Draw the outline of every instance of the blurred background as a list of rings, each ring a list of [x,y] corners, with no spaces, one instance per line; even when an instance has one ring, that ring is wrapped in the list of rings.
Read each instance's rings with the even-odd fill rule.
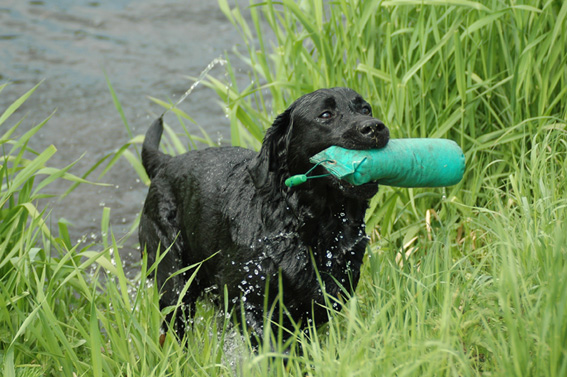
[[[80,159],[70,173],[81,175],[106,154],[125,144],[130,138],[114,105],[105,77],[105,72],[120,101],[134,135],[144,133],[155,117],[164,110],[149,100],[148,96],[175,101],[192,85],[187,76],[196,77],[213,59],[231,52],[241,38],[219,9],[216,1],[178,0],[49,0],[43,1],[1,0],[0,5],[0,84],[11,83],[0,94],[0,113],[21,95],[43,80],[42,84],[5,127],[26,116],[19,133],[35,126],[55,111],[48,123],[32,141],[31,148],[40,151],[53,143],[58,151],[48,164],[60,168]],[[121,161],[101,180],[111,186],[82,185],[60,203],[55,197],[45,201],[52,208],[51,227],[55,230],[57,220],[62,217],[71,222],[71,239],[95,243],[100,237],[100,221],[103,207],[110,207],[112,228],[117,239],[127,233],[141,208],[147,189],[127,162]],[[229,142],[229,124],[213,90],[200,86],[179,106],[197,121],[194,131],[201,127],[216,141]],[[132,262],[138,259],[137,237],[132,237],[121,254]],[[48,186],[48,193],[57,195],[69,187],[62,183]],[[227,80],[224,67],[215,67],[210,74],[220,80]],[[241,69],[237,74],[247,78]],[[98,174],[93,174],[88,178],[95,179]]]

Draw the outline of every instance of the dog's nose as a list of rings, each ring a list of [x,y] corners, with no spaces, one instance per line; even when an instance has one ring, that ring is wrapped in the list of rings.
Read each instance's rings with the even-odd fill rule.
[[[360,125],[358,129],[359,133],[364,137],[376,141],[377,144],[381,145],[386,143],[389,137],[389,132],[388,128],[384,124],[384,123],[377,119],[373,119],[365,122]]]

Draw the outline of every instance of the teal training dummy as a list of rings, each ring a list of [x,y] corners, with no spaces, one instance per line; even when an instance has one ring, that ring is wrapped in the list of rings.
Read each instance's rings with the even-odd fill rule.
[[[391,139],[384,148],[369,150],[350,150],[335,146],[330,147],[311,157],[310,161],[316,166],[321,165],[332,175],[339,179],[344,180],[354,185],[360,185],[370,182],[376,182],[382,185],[411,188],[426,187],[441,187],[454,185],[462,179],[465,168],[465,157],[460,147],[454,141],[443,139],[423,138],[409,139]],[[308,176],[308,174],[289,177],[285,184],[290,187],[300,184],[311,178],[317,178],[322,176]]]

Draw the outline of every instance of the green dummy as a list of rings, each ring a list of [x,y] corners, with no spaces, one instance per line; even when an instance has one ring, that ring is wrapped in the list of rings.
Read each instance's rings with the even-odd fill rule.
[[[350,150],[335,146],[330,147],[315,155],[309,160],[313,163],[322,166],[331,174],[337,178],[348,182],[354,185],[360,185],[370,182],[376,182],[382,185],[401,187],[441,187],[454,185],[462,179],[465,167],[465,159],[461,148],[453,141],[444,139],[424,138],[408,139],[391,139],[384,148],[371,150]],[[291,177],[285,183],[291,187],[302,183],[309,179],[318,177],[308,177],[308,174]]]

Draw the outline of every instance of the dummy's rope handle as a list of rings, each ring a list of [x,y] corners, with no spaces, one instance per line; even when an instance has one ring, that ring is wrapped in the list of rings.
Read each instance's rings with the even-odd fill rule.
[[[321,164],[326,162],[337,163],[333,160],[324,160],[319,162],[310,169],[304,174],[295,175],[290,177],[285,180],[285,185],[290,188],[296,186],[300,185],[304,183],[309,179],[313,179],[326,177],[332,174],[330,173],[314,176],[308,176],[312,171]],[[362,161],[358,163],[354,170],[356,171],[365,161],[367,158],[365,157]]]
[[[326,160],[319,162],[310,169],[304,174],[295,175],[290,177],[285,180],[285,185],[290,188],[304,183],[309,179],[313,179],[325,177],[331,175],[330,173],[324,174],[325,175],[309,176],[309,175],[313,170],[321,164],[325,162],[332,162],[332,160]]]

